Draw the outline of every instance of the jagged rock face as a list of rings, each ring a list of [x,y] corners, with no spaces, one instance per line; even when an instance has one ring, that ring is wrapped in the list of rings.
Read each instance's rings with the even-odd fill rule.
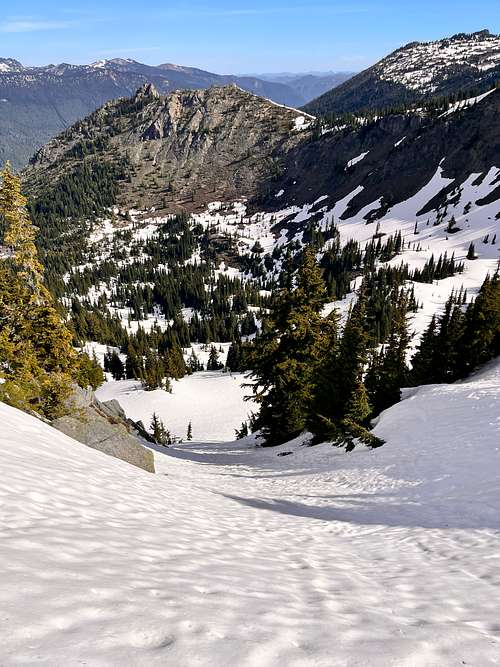
[[[151,82],[163,93],[178,89],[200,89],[235,82],[244,89],[291,106],[299,106],[307,100],[285,84],[263,81],[253,77],[222,76],[194,68],[181,67],[174,65],[147,66],[129,59],[102,60],[90,65],[78,65],[62,64],[43,67],[26,67],[12,59],[0,59],[0,162],[10,159],[16,168],[24,166],[37,149],[79,119],[84,118],[109,100],[130,96],[140,87]]]
[[[279,161],[289,150],[308,139],[310,133],[306,126],[314,121],[300,112],[276,105],[232,86],[204,90],[175,92],[163,97],[152,86],[145,86],[132,99],[108,104],[45,146],[37,155],[23,174],[29,192],[35,193],[73,169],[82,161],[80,148],[83,144],[101,147],[84,158],[90,161],[107,162],[112,161],[125,167],[127,180],[123,185],[117,203],[120,207],[149,208],[178,211],[181,206],[192,209],[211,201],[254,196],[261,183],[279,173]]]
[[[154,459],[153,453],[142,445],[138,437],[144,435],[142,425],[135,424],[127,418],[116,401],[112,401],[110,405],[98,401],[92,391],[75,388],[67,404],[68,413],[52,422],[53,427],[85,445],[153,473],[155,472]]]
[[[312,114],[355,112],[371,109],[385,108],[415,101],[424,97],[446,95],[475,87],[487,87],[500,78],[500,37],[485,31],[467,35],[459,34],[447,39],[426,43],[411,43],[397,50],[376,64],[335,89],[324,94],[303,107]]]

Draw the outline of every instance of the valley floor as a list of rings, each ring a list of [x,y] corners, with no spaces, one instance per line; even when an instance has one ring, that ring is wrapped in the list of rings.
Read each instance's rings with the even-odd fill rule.
[[[83,446],[26,415],[0,404],[1,433],[0,666],[38,664],[59,667],[85,664],[94,667],[143,666],[208,667],[457,666],[485,667],[500,664],[500,363],[496,361],[468,382],[420,388],[381,416],[376,431],[388,444],[376,451],[359,450],[347,455],[326,445],[308,449],[295,442],[277,449],[258,449],[250,443],[186,444],[157,452],[158,475],[149,474]]]

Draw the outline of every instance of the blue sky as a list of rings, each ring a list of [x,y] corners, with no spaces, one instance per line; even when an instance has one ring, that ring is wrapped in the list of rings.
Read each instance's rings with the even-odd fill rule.
[[[195,0],[190,2],[111,0],[81,2],[45,0],[23,0],[22,13],[13,11],[13,4],[0,10],[0,57],[14,57],[26,64],[38,65],[56,62],[87,63],[101,58],[128,57],[151,64],[166,62],[195,66],[221,73],[327,70],[360,70],[409,40],[427,41],[460,32],[470,32],[485,28],[500,34],[500,17],[499,0],[296,0],[211,0]]]

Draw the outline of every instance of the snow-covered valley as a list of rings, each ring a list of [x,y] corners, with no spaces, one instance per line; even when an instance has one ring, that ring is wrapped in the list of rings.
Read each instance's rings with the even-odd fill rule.
[[[350,456],[327,445],[301,447],[299,441],[271,449],[256,448],[253,443],[185,444],[156,452],[157,475],[151,475],[79,444],[30,416],[0,404],[2,422],[0,495],[2,512],[0,665],[46,664],[55,667],[84,664],[100,667],[170,665],[289,667],[345,665],[404,666],[499,665],[500,627],[498,621],[500,534],[500,361],[495,361],[464,383],[430,386],[411,391],[401,403],[383,413],[374,431],[388,442],[379,450],[356,449]]]

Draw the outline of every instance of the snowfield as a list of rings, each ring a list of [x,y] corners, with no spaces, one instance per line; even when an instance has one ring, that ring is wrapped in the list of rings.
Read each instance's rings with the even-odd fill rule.
[[[253,401],[244,401],[245,396],[251,395],[251,389],[241,386],[247,381],[242,373],[227,373],[204,371],[185,377],[178,381],[172,380],[172,393],[163,390],[145,391],[140,382],[135,380],[111,381],[101,386],[96,393],[99,400],[104,401],[115,399],[119,401],[128,416],[136,421],[142,421],[148,430],[154,413],[156,413],[173,435],[179,438],[186,438],[188,423],[192,422],[193,439],[197,441],[212,442],[232,440],[235,436],[235,429],[240,427],[257,408]],[[204,360],[200,353],[199,359]]]
[[[406,400],[383,413],[375,430],[388,444],[375,451],[360,449],[347,455],[325,444],[314,448],[300,447],[300,440],[270,451],[257,448],[250,442],[182,445],[156,452],[158,475],[149,474],[77,443],[34,418],[1,404],[0,549],[0,664],[4,667],[37,663],[57,667],[87,664],[93,667],[172,665],[182,667],[330,667],[334,666],[407,667],[488,666],[500,664],[500,363],[499,359],[467,382],[425,387],[409,392]]]

